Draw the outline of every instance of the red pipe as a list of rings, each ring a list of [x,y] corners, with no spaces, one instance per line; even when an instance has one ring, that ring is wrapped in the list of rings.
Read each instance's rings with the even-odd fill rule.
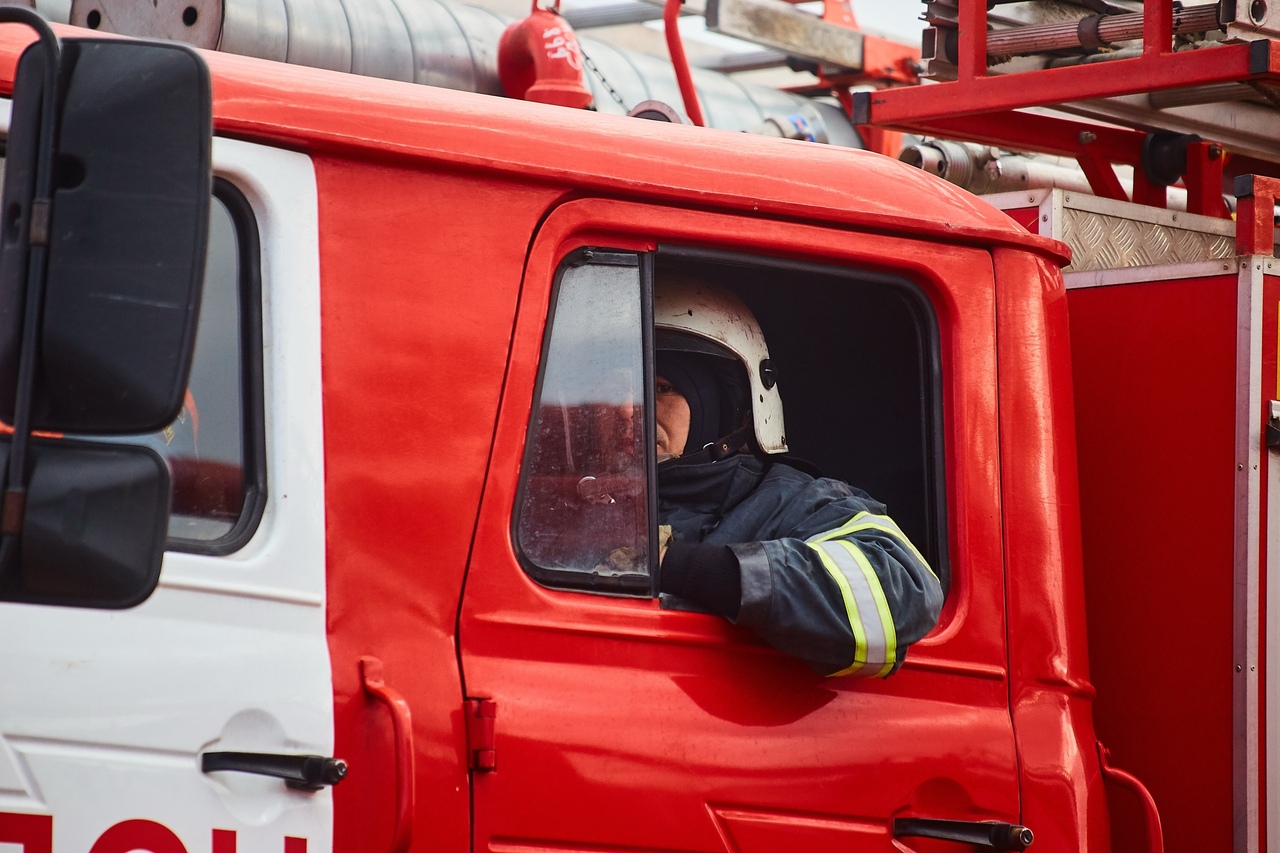
[[[664,28],[668,49],[684,104],[686,113],[693,124],[702,127],[705,123],[694,87],[690,69],[683,47],[678,28],[678,16],[683,0],[666,0],[663,14]]]

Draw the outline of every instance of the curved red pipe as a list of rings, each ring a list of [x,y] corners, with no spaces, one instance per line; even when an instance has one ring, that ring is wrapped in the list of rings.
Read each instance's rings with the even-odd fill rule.
[[[684,50],[678,27],[678,16],[683,0],[666,0],[663,14],[664,28],[668,49],[684,104],[686,113],[693,124],[702,127],[705,123],[693,83],[690,68]]]

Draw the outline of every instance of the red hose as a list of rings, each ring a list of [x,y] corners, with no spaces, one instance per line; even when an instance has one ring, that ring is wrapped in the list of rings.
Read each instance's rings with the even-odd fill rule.
[[[705,123],[693,83],[690,68],[684,50],[678,27],[679,10],[684,0],[665,0],[663,17],[665,34],[670,57],[675,71],[676,79],[683,99],[686,113],[693,124],[702,127]]]

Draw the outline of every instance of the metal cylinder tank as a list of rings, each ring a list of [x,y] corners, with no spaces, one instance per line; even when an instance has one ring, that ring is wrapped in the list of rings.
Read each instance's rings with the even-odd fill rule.
[[[71,0],[0,0],[0,6],[16,6],[33,9],[49,21],[56,23],[69,23]]]
[[[497,72],[497,45],[508,20],[485,9],[437,0],[73,0],[69,16],[73,25],[128,35],[179,40],[200,47],[296,64],[493,95],[503,95]],[[671,64],[664,59],[626,52],[596,39],[579,38],[588,61],[584,76],[599,112],[624,114],[644,100],[661,100],[684,112]],[[807,99],[775,89],[745,84],[717,72],[694,69],[694,81],[709,126],[743,131],[758,127],[769,117],[794,113]],[[832,135],[832,140],[858,139],[850,129]]]

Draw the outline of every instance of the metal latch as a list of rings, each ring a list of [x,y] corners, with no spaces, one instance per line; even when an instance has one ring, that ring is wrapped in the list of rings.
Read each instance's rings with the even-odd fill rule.
[[[466,730],[469,756],[469,769],[480,772],[496,771],[495,734],[495,724],[497,705],[495,700],[485,698],[465,700],[465,708]]]
[[[1280,400],[1269,400],[1268,418],[1265,430],[1266,447],[1270,448],[1280,446]]]

